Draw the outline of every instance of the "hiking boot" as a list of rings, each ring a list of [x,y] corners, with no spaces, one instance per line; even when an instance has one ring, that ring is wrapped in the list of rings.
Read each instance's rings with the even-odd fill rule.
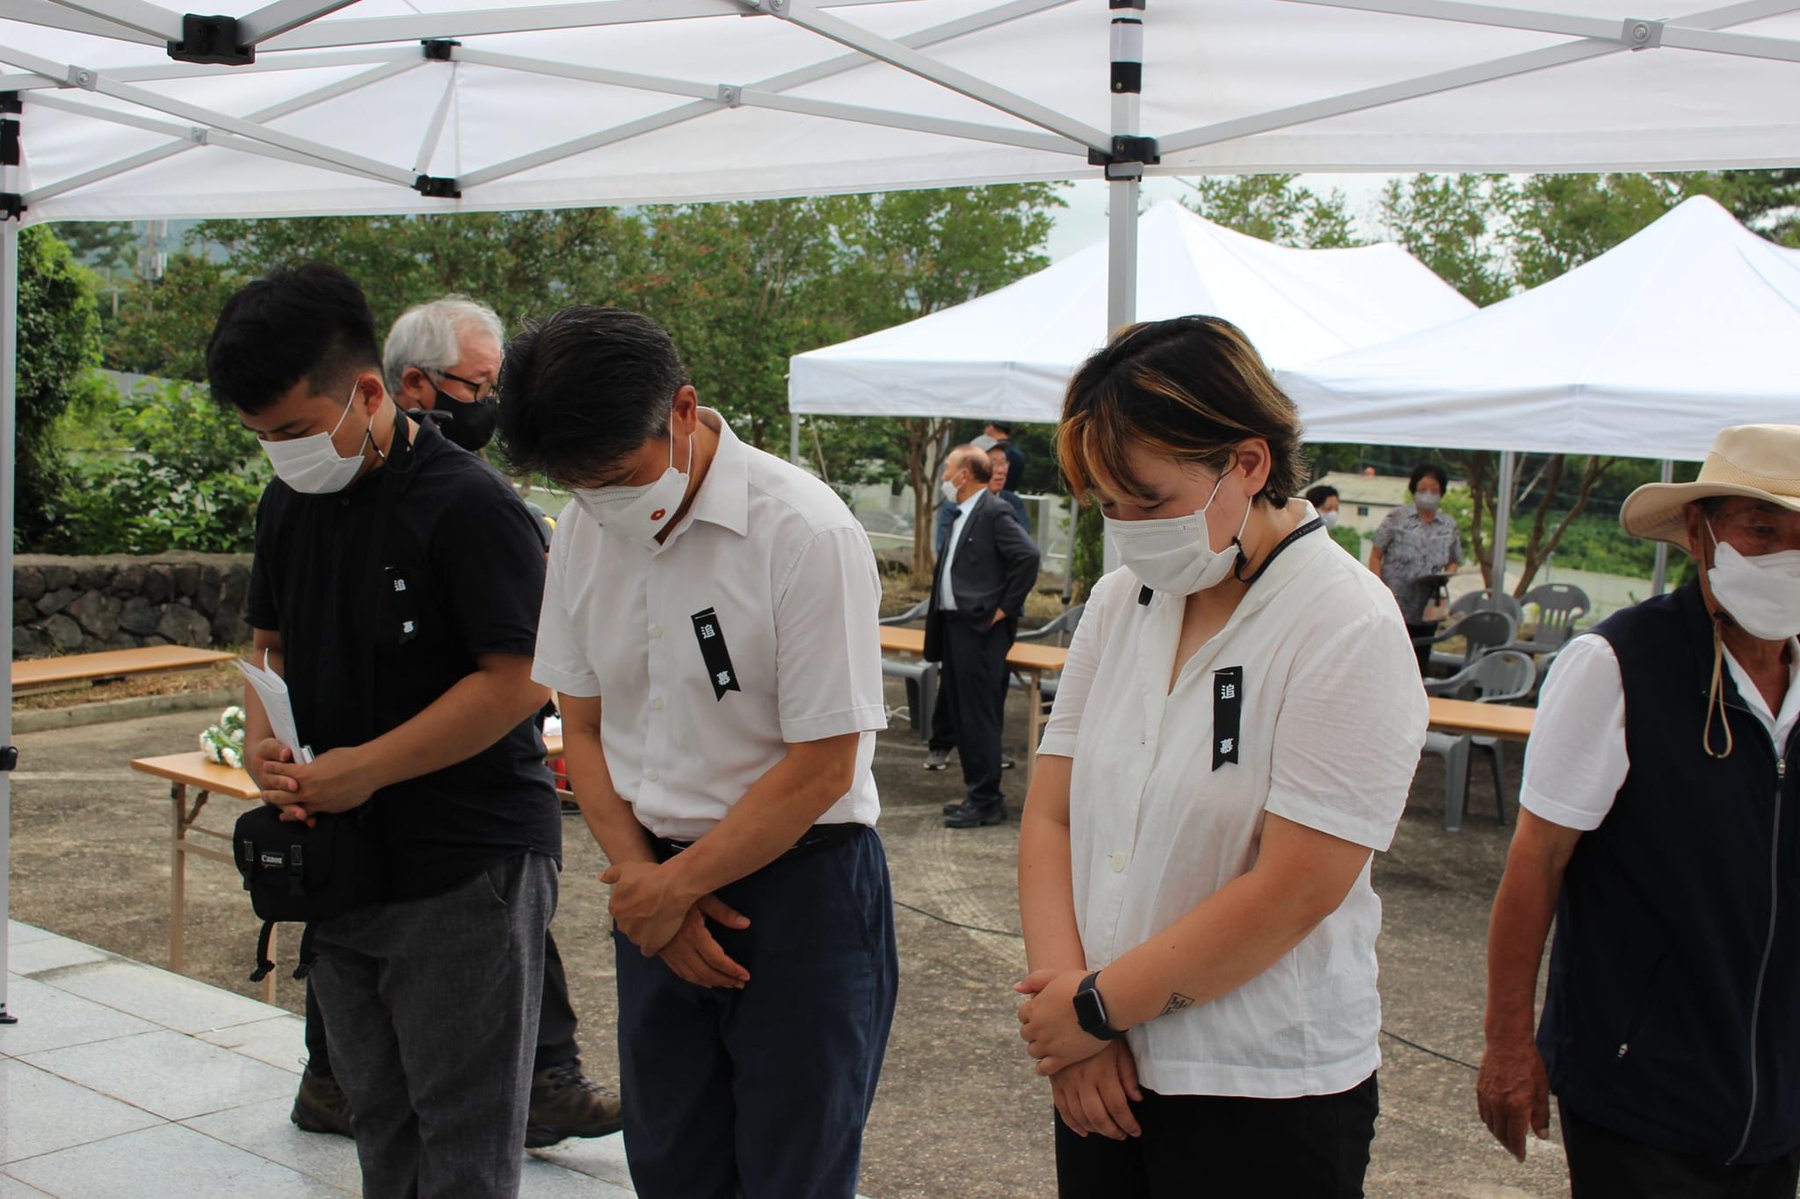
[[[928,753],[922,767],[929,771],[941,771],[946,769],[949,761],[950,751],[946,749],[934,749],[928,749]]]
[[[351,1104],[334,1077],[317,1075],[308,1067],[303,1073],[290,1116],[292,1122],[304,1131],[353,1137]]]
[[[594,1138],[612,1134],[623,1127],[622,1104],[615,1093],[599,1086],[583,1074],[576,1060],[537,1070],[532,1077],[525,1147],[543,1148],[570,1137]]]

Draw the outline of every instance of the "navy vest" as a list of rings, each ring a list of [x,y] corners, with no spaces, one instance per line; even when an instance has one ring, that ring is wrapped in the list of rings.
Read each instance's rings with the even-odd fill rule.
[[[1537,1039],[1555,1092],[1575,1112],[1622,1135],[1665,1149],[1743,1165],[1762,1162],[1800,1148],[1800,777],[1800,737],[1791,736],[1781,755],[1724,670],[1721,684],[1735,750],[1721,761],[1703,753],[1702,738],[1712,661],[1712,627],[1696,582],[1621,612],[1594,629],[1615,651],[1623,682],[1629,773],[1602,825],[1582,836],[1568,865],[1558,905],[1545,1008]]]

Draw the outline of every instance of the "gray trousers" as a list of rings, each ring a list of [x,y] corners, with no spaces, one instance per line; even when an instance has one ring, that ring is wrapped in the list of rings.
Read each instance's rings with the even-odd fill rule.
[[[444,895],[369,907],[320,924],[316,931],[317,961],[311,975],[333,1051],[336,1075],[350,1101],[365,1195],[372,1199],[487,1199],[518,1194],[544,965],[544,936],[556,905],[558,880],[555,860],[539,854],[524,854],[492,864]]]

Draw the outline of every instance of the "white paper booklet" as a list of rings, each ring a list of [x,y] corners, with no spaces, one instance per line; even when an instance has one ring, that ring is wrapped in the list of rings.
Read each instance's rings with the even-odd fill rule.
[[[260,667],[240,658],[234,663],[245,676],[261,703],[270,723],[274,738],[292,751],[297,762],[306,763],[313,761],[312,751],[300,742],[286,684],[282,678],[268,667],[268,656],[266,650],[264,664]]]

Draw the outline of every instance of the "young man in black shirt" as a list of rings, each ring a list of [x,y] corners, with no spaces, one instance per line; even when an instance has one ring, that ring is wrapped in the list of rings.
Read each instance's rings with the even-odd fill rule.
[[[513,1195],[518,1187],[543,971],[544,933],[555,906],[560,849],[559,809],[532,716],[547,694],[529,679],[544,565],[527,511],[496,471],[447,443],[435,428],[401,419],[383,384],[372,319],[360,288],[339,270],[318,264],[270,273],[228,300],[206,351],[212,394],[260,438],[277,471],[259,507],[248,610],[256,654],[285,676],[308,763],[272,738],[266,712],[247,699],[247,767],[268,800],[297,820],[360,809],[378,847],[387,900],[315,925],[318,960],[311,976],[355,1120],[365,1194]]]

